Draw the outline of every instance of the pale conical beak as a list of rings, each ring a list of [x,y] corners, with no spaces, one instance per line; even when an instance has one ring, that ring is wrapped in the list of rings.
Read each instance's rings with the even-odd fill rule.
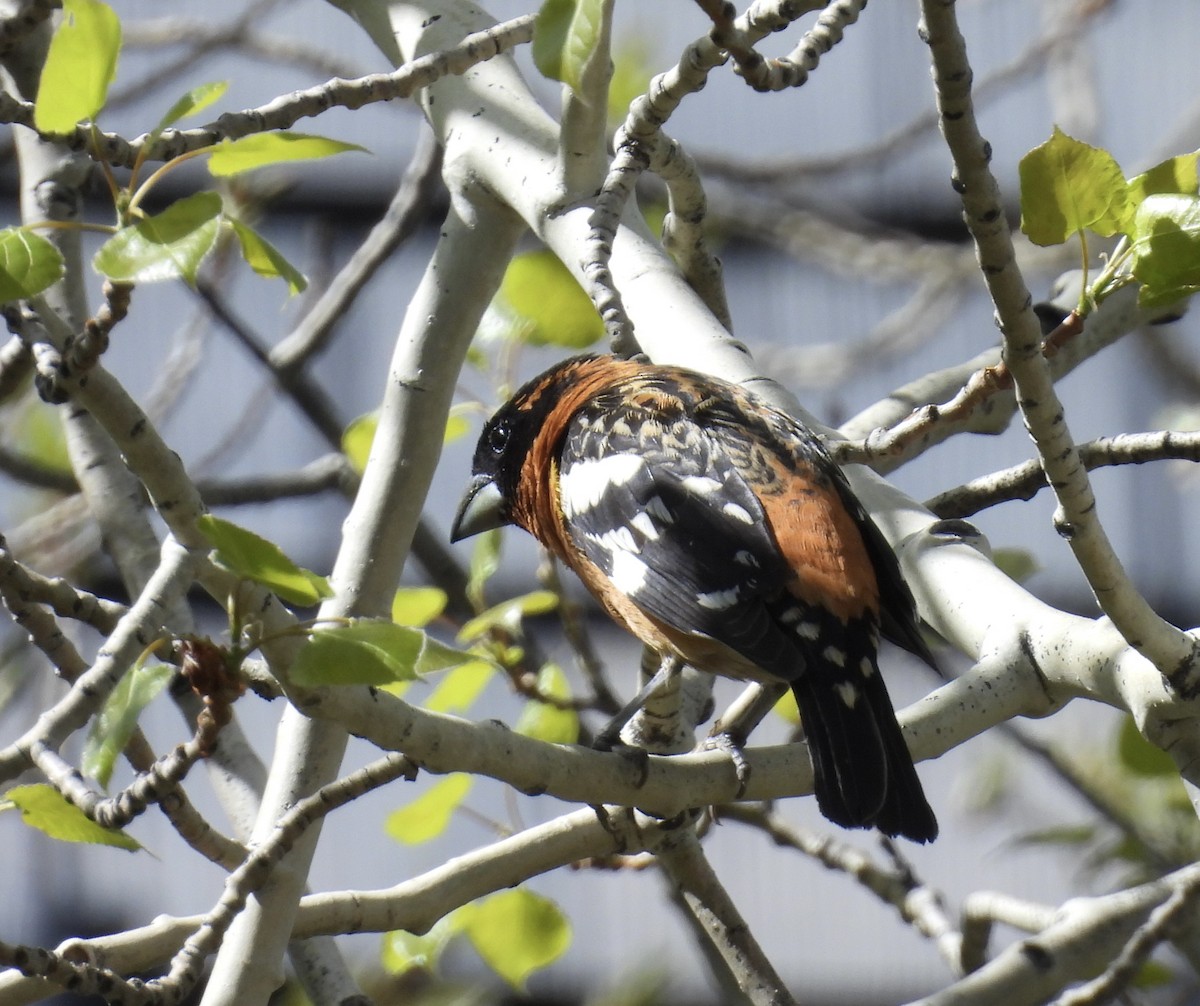
[[[505,514],[505,501],[496,483],[488,475],[476,475],[472,480],[456,514],[450,533],[450,542],[457,542],[468,537],[509,524],[510,520]]]

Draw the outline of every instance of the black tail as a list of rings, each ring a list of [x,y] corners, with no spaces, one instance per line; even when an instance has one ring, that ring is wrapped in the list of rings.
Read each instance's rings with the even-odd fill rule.
[[[938,834],[938,824],[925,796],[896,718],[883,680],[876,667],[870,675],[829,673],[834,669],[812,663],[792,685],[801,715],[814,770],[814,790],[822,815],[844,827],[875,827],[889,836],[903,836],[917,842],[931,842]]]

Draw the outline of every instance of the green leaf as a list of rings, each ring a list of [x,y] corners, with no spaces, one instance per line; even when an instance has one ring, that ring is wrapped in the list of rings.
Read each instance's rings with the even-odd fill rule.
[[[509,264],[499,292],[500,300],[518,320],[517,339],[529,345],[550,345],[571,349],[584,349],[604,337],[604,325],[587,295],[561,261],[549,249],[517,255]]]
[[[477,654],[452,647],[442,643],[428,634],[422,633],[423,644],[416,663],[416,672],[423,676],[449,670],[464,665],[477,663],[481,660]]]
[[[171,679],[175,669],[169,664],[148,664],[140,660],[125,673],[93,722],[82,754],[81,765],[84,773],[99,781],[102,786],[108,786],[116,759],[123,750],[136,727],[142,710],[158,695]]]
[[[521,620],[526,617],[543,614],[554,610],[558,604],[558,595],[549,590],[538,590],[505,601],[481,613],[468,621],[459,631],[457,639],[460,644],[466,644],[479,638],[494,628],[501,627],[513,633],[519,631]]]
[[[493,895],[474,904],[466,915],[464,926],[465,933],[485,962],[516,990],[523,991],[527,977],[532,973],[551,964],[565,953],[572,941],[571,925],[555,903],[529,890],[518,888]]]
[[[1175,194],[1149,195],[1139,206],[1134,217],[1133,276],[1144,285],[1139,294],[1139,303],[1146,307],[1163,306],[1200,290],[1200,197]]]
[[[793,693],[789,688],[774,705],[774,711],[787,723],[796,726],[800,725],[800,713]]]
[[[227,219],[238,239],[244,261],[259,275],[268,278],[283,278],[287,282],[291,296],[302,292],[307,286],[307,280],[279,251],[254,230],[242,222],[232,218]]]
[[[1174,971],[1164,963],[1154,960],[1147,960],[1140,967],[1132,982],[1133,987],[1143,989],[1162,987],[1174,983],[1176,976]]]
[[[342,435],[341,448],[355,470],[360,474],[365,470],[378,422],[378,412],[372,412],[358,417],[348,424]]]
[[[312,606],[333,594],[325,578],[295,564],[278,546],[250,531],[223,519],[207,514],[198,519],[198,526],[213,544],[218,560],[238,575],[267,587],[288,603],[305,607]]]
[[[179,200],[158,214],[140,219],[130,226],[123,227],[99,249],[93,259],[93,266],[100,273],[113,280],[135,283],[182,278],[190,285],[194,285],[197,272],[203,260],[215,245],[218,234],[222,203],[220,195],[212,191],[197,193]]]
[[[1128,217],[1128,196],[1126,182],[1117,162],[1109,153],[1069,137],[1056,127],[1050,140],[1031,151],[1021,161],[1019,167],[1022,217],[1021,228],[1036,245],[1053,245],[1062,243],[1073,234],[1089,229],[1102,236],[1109,236],[1124,228]]]
[[[473,606],[477,608],[483,608],[485,604],[484,595],[484,588],[487,582],[499,567],[502,536],[500,529],[495,529],[476,535],[469,569],[466,593]]]
[[[4,797],[19,809],[25,823],[58,840],[79,843],[111,846],[137,852],[143,846],[123,831],[105,829],[91,820],[79,809],[70,803],[53,787],[42,783],[12,788]]]
[[[1117,752],[1121,764],[1132,773],[1144,777],[1175,778],[1179,777],[1179,769],[1168,754],[1152,744],[1139,732],[1132,717],[1126,716],[1123,720],[1117,737]]]
[[[1015,548],[996,548],[993,553],[993,560],[996,566],[1011,579],[1018,583],[1023,583],[1041,569],[1031,551]]]
[[[54,245],[43,237],[25,228],[14,227],[0,230],[0,303],[29,298],[44,291],[60,279],[64,269],[63,258]]]
[[[400,587],[395,593],[392,604],[391,615],[393,621],[401,625],[423,627],[443,613],[448,602],[448,597],[445,591],[434,587]]]
[[[355,470],[361,474],[365,469],[378,424],[378,412],[371,412],[358,417],[349,423],[342,435],[341,448]],[[470,423],[465,414],[472,407],[464,405],[456,405],[450,409],[447,419],[443,443],[448,444],[461,438],[470,428]]]
[[[356,685],[378,686],[415,679],[417,666],[426,640],[425,632],[381,619],[356,619],[347,624],[315,631],[301,650],[291,670],[290,679],[301,686]]]
[[[158,123],[151,135],[157,135],[180,120],[197,113],[220,99],[226,92],[229,86],[228,81],[217,81],[200,85],[190,90],[176,101]]]
[[[609,86],[607,116],[609,126],[614,127],[622,123],[628,114],[630,104],[637,97],[647,92],[654,72],[650,49],[642,37],[624,43],[614,52],[612,78]]]
[[[210,173],[218,177],[226,177],[284,162],[319,159],[349,151],[369,152],[362,146],[319,136],[281,131],[253,134],[234,140],[225,140],[213,147],[208,161]]]
[[[431,972],[436,971],[443,953],[450,941],[461,932],[460,914],[456,911],[444,916],[424,935],[418,935],[399,930],[384,934],[381,956],[383,966],[390,974],[403,974],[416,967]]]
[[[514,729],[517,733],[549,743],[564,744],[575,744],[579,739],[579,717],[575,710],[561,708],[535,700],[531,700],[525,705]],[[540,692],[548,696],[563,699],[571,699],[571,691],[565,674],[556,664],[547,663],[539,671],[537,683]]]
[[[34,123],[39,131],[52,134],[70,134],[83,120],[94,120],[106,102],[108,89],[115,76],[121,45],[121,29],[119,20],[113,9],[98,0],[64,0],[62,19],[52,38],[42,70],[34,112]]]
[[[1197,160],[1200,152],[1194,152],[1165,160],[1147,171],[1129,180],[1128,187],[1130,202],[1136,208],[1148,195],[1169,194],[1196,195],[1200,189],[1200,180],[1197,173]]]
[[[421,844],[440,836],[445,830],[452,815],[465,798],[473,784],[473,777],[464,773],[454,773],[439,781],[406,806],[393,812],[388,816],[385,826],[386,833],[398,842],[409,845]]]
[[[602,26],[602,0],[544,0],[536,19],[532,47],[533,59],[539,71],[548,78],[560,81],[578,90],[586,67],[596,49]]]
[[[444,435],[443,444],[450,444],[460,439],[470,431],[471,424],[467,414],[473,407],[461,403],[451,407],[448,414]]]
[[[496,673],[496,666],[487,661],[473,660],[454,668],[448,672],[423,704],[424,708],[436,712],[461,714],[469,709]]]

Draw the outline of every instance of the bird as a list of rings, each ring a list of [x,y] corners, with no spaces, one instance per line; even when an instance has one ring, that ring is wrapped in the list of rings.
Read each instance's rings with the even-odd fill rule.
[[[880,632],[936,668],[895,555],[813,430],[739,385],[684,368],[604,355],[584,355],[565,359],[521,387],[484,425],[474,454],[471,479],[451,527],[452,542],[508,524],[523,528],[577,575],[607,613],[662,658],[730,678],[792,688],[812,763],[817,807],[827,819],[846,828],[870,828],[925,844],[937,837],[938,827],[894,713],[877,661]]]

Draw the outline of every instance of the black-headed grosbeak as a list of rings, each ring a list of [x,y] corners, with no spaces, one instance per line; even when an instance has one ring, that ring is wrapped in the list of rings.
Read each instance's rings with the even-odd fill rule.
[[[612,617],[665,658],[674,657],[707,672],[738,679],[789,683],[798,703],[813,765],[818,808],[832,822],[930,842],[938,830],[893,711],[876,659],[880,631],[932,664],[917,627],[914,603],[893,553],[813,431],[738,386],[699,373],[598,355],[565,360],[524,386],[485,425],[473,460],[473,480],[455,518],[453,541],[511,522],[525,529],[575,572]]]

